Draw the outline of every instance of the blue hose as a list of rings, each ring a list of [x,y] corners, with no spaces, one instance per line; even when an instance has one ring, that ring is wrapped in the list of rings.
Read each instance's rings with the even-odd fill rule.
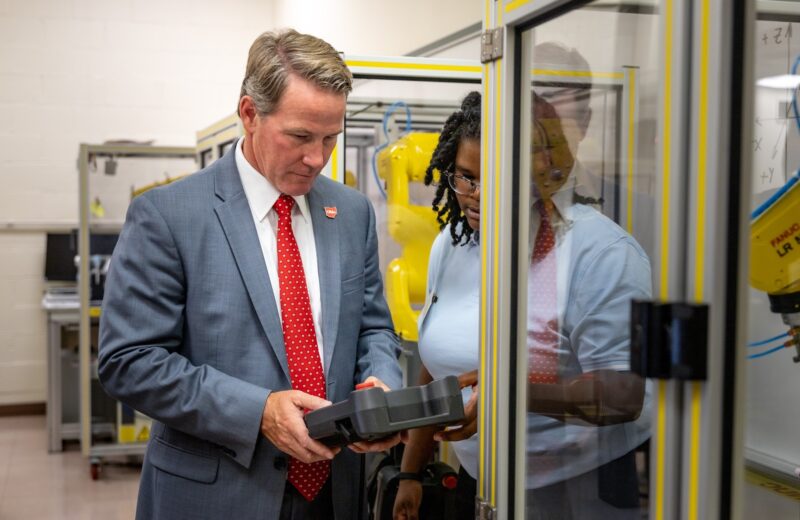
[[[754,359],[766,356],[783,349],[785,348],[784,344],[776,347],[760,353],[748,355],[746,359]]]
[[[411,129],[411,113],[409,108],[405,102],[401,101],[397,101],[390,106],[385,113],[383,119],[383,126],[384,136],[388,139],[389,135],[387,126],[390,116],[399,108],[403,108],[406,112],[406,122],[404,132],[409,132]]]
[[[756,347],[765,345],[779,339],[789,336],[789,333],[783,333],[774,337],[756,342],[748,343],[748,347]]]
[[[406,113],[406,118],[405,127],[403,132],[406,133],[410,131],[412,127],[411,111],[405,102],[398,101],[389,106],[383,117],[382,125],[384,136],[387,142],[381,145],[377,146],[373,152],[371,161],[373,177],[384,199],[388,198],[386,192],[383,187],[377,172],[377,156],[379,152],[388,146],[389,132],[388,123],[392,114],[399,108],[403,108]]]

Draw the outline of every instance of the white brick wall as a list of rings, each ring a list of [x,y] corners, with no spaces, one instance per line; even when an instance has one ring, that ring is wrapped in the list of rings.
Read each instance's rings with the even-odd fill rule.
[[[249,45],[257,34],[273,26],[273,8],[269,1],[235,0],[228,2],[157,0],[0,0],[0,211],[0,405],[46,400],[46,315],[39,306],[43,292],[44,232],[10,232],[2,230],[2,223],[77,223],[78,205],[76,162],[79,142],[99,143],[108,139],[155,139],[158,145],[194,146],[195,131],[234,110]],[[120,219],[132,184],[141,185],[163,177],[164,166],[154,162],[151,167],[137,165],[135,178],[118,178],[103,202],[109,205],[109,218]],[[97,188],[106,187],[108,180],[97,177]]]
[[[0,293],[0,405],[4,404],[44,400],[46,379],[46,317],[39,307],[44,284],[42,277],[44,261],[44,236],[39,233],[15,233],[0,234],[0,285],[3,289]]]
[[[405,0],[401,2],[392,2],[368,0],[341,0],[334,2],[323,0],[276,0],[276,18],[283,24],[324,38],[338,49],[350,54],[392,56],[405,54],[482,20],[484,2],[477,0]],[[480,56],[476,55],[472,58],[477,60]]]

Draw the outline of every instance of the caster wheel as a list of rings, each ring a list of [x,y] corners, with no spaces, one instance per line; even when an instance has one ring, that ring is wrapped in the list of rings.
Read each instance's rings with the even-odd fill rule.
[[[94,481],[98,480],[100,476],[101,471],[101,467],[99,463],[91,463],[90,467],[90,471],[91,479]]]

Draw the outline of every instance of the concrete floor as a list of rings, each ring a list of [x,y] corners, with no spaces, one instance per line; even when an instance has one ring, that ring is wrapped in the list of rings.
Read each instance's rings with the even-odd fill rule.
[[[43,416],[20,417],[0,417],[0,520],[25,520],[86,519],[121,520],[134,518],[139,474],[138,466],[110,461],[103,466],[101,478],[96,481],[91,481],[88,461],[80,453],[76,443],[67,443],[64,453],[48,454],[45,420]],[[748,483],[745,489],[744,519],[800,520],[800,501]]]
[[[112,463],[104,466],[101,480],[91,481],[88,460],[81,455],[77,443],[67,444],[65,452],[53,454],[47,453],[47,435],[44,416],[0,417],[0,520],[87,519],[134,519],[139,473],[139,467]]]

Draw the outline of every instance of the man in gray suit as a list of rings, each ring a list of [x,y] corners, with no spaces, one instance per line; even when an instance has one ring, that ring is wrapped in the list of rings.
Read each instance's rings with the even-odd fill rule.
[[[309,438],[302,414],[345,398],[358,382],[369,381],[385,389],[402,384],[397,361],[398,344],[383,295],[373,209],[362,194],[318,175],[329,158],[341,131],[352,76],[338,53],[324,41],[291,30],[261,35],[252,45],[238,107],[246,135],[221,160],[182,181],[147,192],[132,202],[112,261],[106,287],[100,334],[99,377],[109,394],[155,419],[142,473],[137,513],[139,519],[258,518],[359,518],[363,496],[360,452],[384,450],[399,441],[399,436],[335,451]]]

